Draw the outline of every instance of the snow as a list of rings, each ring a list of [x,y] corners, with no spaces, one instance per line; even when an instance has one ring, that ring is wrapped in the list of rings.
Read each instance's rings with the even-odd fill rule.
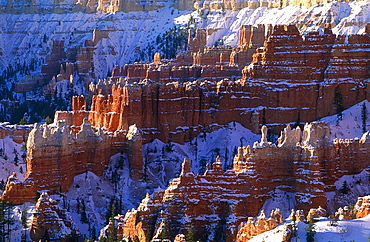
[[[370,214],[364,218],[346,221],[338,221],[338,226],[329,226],[329,219],[322,217],[320,221],[316,222],[314,225],[314,230],[316,233],[314,237],[316,242],[322,242],[351,241],[362,242],[368,241],[370,233]],[[272,242],[281,241],[284,233],[285,233],[284,224],[293,222],[288,221],[280,225],[274,229],[261,234],[252,238],[249,242],[258,242],[262,241],[267,242]],[[297,236],[291,239],[291,242],[306,241],[306,233],[305,229],[308,225],[302,222],[297,222]]]
[[[33,213],[35,212],[35,208],[34,203],[25,203],[24,205],[14,206],[13,209],[11,217],[13,219],[14,223],[11,227],[11,233],[10,237],[12,242],[21,242],[22,234],[26,234],[27,237],[27,241],[30,241],[29,234],[33,217]],[[27,211],[27,227],[26,232],[23,228],[21,222],[21,217],[23,206],[25,206]]]
[[[200,11],[175,11],[169,4],[158,10],[154,11],[107,14],[101,12],[90,14],[80,12],[59,14],[0,14],[0,71],[17,62],[30,63],[32,59],[43,60],[51,52],[53,40],[64,40],[66,47],[81,47],[86,40],[91,40],[100,31],[106,31],[108,36],[97,41],[94,53],[94,67],[98,78],[104,78],[114,65],[121,65],[135,61],[137,51],[154,42],[156,37],[175,25],[185,26],[189,22],[190,16],[194,18],[198,28],[217,29],[206,41],[209,47],[221,37],[226,45],[237,46],[240,28],[244,25],[269,24],[305,24],[301,31],[321,30],[322,24],[331,21],[337,25],[333,29],[333,34],[364,34],[365,24],[370,22],[370,8],[369,1],[352,1],[327,3],[309,8],[290,5],[282,8],[265,8],[217,11],[208,11],[201,16]],[[86,172],[75,177],[74,183],[65,196],[52,196],[64,207],[70,211],[73,218],[84,236],[91,237],[91,232],[86,223],[81,222],[81,212],[77,205],[84,201],[89,221],[92,221],[97,231],[106,224],[105,216],[108,206],[114,197],[122,202],[122,211],[136,207],[147,192],[151,193],[159,187],[166,188],[171,179],[179,176],[183,158],[192,159],[192,170],[194,174],[204,173],[206,163],[213,163],[218,154],[225,169],[231,166],[237,147],[251,145],[261,137],[237,123],[230,123],[225,125],[213,124],[220,129],[209,133],[203,131],[190,142],[183,144],[172,143],[166,144],[156,139],[143,146],[143,157],[147,163],[148,182],[132,181],[129,177],[129,165],[125,154],[117,154],[111,157],[111,162],[102,178],[91,172]],[[361,220],[341,221],[338,227],[328,227],[325,220],[317,222],[316,227],[318,241],[337,241],[353,239],[358,242],[368,240],[370,216]],[[330,124],[332,138],[348,138],[361,137],[362,133],[361,108],[364,103],[367,108],[368,117],[366,125],[370,126],[370,103],[366,100],[342,112],[344,117],[339,122],[336,115],[320,119]],[[21,157],[23,144],[17,144],[8,136],[0,140],[0,147],[6,151],[0,158],[0,180],[5,181],[12,172],[16,170],[18,179],[22,182],[27,167]],[[364,185],[369,173],[365,171],[357,175],[344,176],[335,183],[337,191],[346,180],[352,191],[346,198],[335,192],[327,193],[329,201],[340,201],[344,204],[351,202],[358,196],[370,193],[368,186]],[[265,202],[263,208],[268,215],[272,209],[280,208],[285,217],[295,205],[294,193],[287,193],[277,188],[271,192],[273,197]],[[19,241],[21,231],[19,213],[20,207],[16,206],[13,214],[18,222],[14,226],[13,241]],[[279,227],[251,241],[261,241],[262,236],[267,241],[276,241],[277,235],[281,234]],[[75,81],[74,78],[56,83],[60,93],[66,93],[69,83]],[[73,84],[74,92],[79,95],[87,92],[78,80]],[[19,166],[14,165],[14,150],[19,153]],[[300,239],[304,240],[304,225],[300,222]],[[119,178],[117,182],[111,183],[115,170]],[[116,167],[123,156],[123,167]],[[40,74],[40,66],[32,75]],[[179,132],[190,127],[178,127]],[[141,190],[136,194],[132,194],[131,190]],[[30,212],[34,204],[28,204]],[[19,171],[22,166],[23,174]]]
[[[253,133],[237,122],[232,122],[232,123],[221,125],[214,124],[215,127],[219,126],[222,127],[210,133],[200,133],[190,142],[183,144],[183,145],[175,143],[166,144],[157,139],[143,146],[143,155],[145,160],[149,162],[149,176],[158,182],[156,183],[163,188],[167,186],[169,179],[179,176],[183,159],[188,157],[192,162],[192,170],[194,174],[204,174],[206,163],[214,163],[218,154],[219,155],[224,168],[232,166],[233,158],[237,151],[237,147],[242,146],[252,145],[255,140],[259,140],[260,136]]]
[[[107,14],[100,12],[93,14],[87,14],[82,12],[58,14],[0,14],[0,52],[4,52],[0,57],[0,70],[2,70],[10,64],[14,65],[17,62],[23,63],[24,60],[28,65],[33,58],[40,59],[45,59],[45,54],[49,54],[52,48],[53,40],[65,40],[65,47],[82,47],[85,41],[93,39],[93,31],[108,31],[108,38],[101,39],[97,44],[94,56],[94,66],[98,78],[105,78],[108,71],[112,69],[114,65],[123,65],[134,61],[138,53],[134,52],[137,48],[142,49],[150,43],[155,41],[155,37],[174,26],[174,19],[182,14],[186,15],[189,12],[176,10],[168,5],[155,11],[143,12],[118,12],[114,14]],[[44,42],[45,35],[47,42]]]
[[[24,143],[19,144],[14,142],[12,138],[7,136],[0,140],[0,147],[4,152],[4,154],[0,156],[0,180],[6,182],[8,177],[13,173],[11,172],[16,172],[17,178],[21,181],[23,181],[27,169],[25,157],[25,151],[22,151],[22,147]],[[15,159],[16,155],[18,158],[18,165],[15,164]]]
[[[369,1],[352,1],[348,2],[337,2],[327,3],[309,8],[291,5],[281,8],[271,8],[261,7],[254,9],[245,8],[237,11],[225,10],[212,11],[204,10],[202,16],[200,11],[179,11],[170,6],[170,2],[156,11],[118,12],[111,14],[100,12],[93,14],[88,14],[80,12],[57,14],[0,14],[0,53],[0,71],[10,64],[14,66],[15,62],[28,63],[33,59],[39,59],[44,60],[46,54],[50,54],[52,47],[52,40],[65,40],[65,47],[82,47],[85,41],[93,39],[93,31],[108,31],[108,37],[102,39],[96,43],[96,49],[94,53],[94,67],[98,78],[104,78],[114,65],[122,65],[134,61],[138,55],[137,50],[142,50],[149,44],[154,43],[156,37],[175,25],[185,26],[192,16],[195,20],[197,28],[204,28],[217,30],[208,37],[207,45],[211,46],[219,39],[223,39],[226,45],[237,46],[239,31],[242,25],[270,24],[274,25],[281,24],[306,24],[302,31],[311,31],[320,29],[325,22],[330,21],[336,25],[333,29],[334,34],[360,34],[364,33],[366,23],[370,22],[370,10]],[[43,41],[46,36],[46,43]]]
[[[337,138],[342,139],[352,139],[356,137],[361,138],[363,134],[362,111],[364,104],[366,107],[367,118],[366,123],[366,130],[370,130],[370,101],[365,100],[347,109],[342,112],[342,120],[339,119],[338,115],[334,115],[323,118],[318,121],[323,121],[329,124],[331,132],[331,139]]]
[[[265,202],[261,209],[265,210],[265,214],[270,214],[272,210],[274,210],[277,208],[279,208],[283,217],[288,217],[290,214],[292,209],[294,209],[296,205],[295,198],[295,194],[290,192],[286,192],[279,189],[275,189],[269,193],[272,197]]]

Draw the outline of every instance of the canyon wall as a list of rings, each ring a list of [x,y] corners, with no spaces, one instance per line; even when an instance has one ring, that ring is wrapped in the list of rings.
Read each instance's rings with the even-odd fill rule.
[[[55,13],[60,14],[80,11],[82,12],[93,13],[101,11],[108,13],[114,13],[118,11],[130,12],[131,11],[152,11],[163,7],[169,1],[165,0],[148,1],[146,0],[121,0],[117,1],[109,0],[76,0],[70,1],[56,0],[52,1],[32,0],[13,0],[9,1],[0,1],[0,13],[6,13],[19,14],[23,13],[30,14],[38,13],[42,14]],[[180,0],[173,2],[171,1],[174,7],[180,10],[192,10],[193,6],[192,1],[186,0]]]
[[[111,131],[118,129],[126,130],[129,125],[135,124],[142,129],[144,141],[158,137],[165,141],[173,140],[180,143],[188,141],[204,128],[212,124],[221,124],[236,121],[255,132],[266,122],[276,134],[288,122],[308,122],[337,113],[369,97],[368,91],[369,66],[370,34],[347,36],[334,36],[328,26],[322,33],[312,32],[302,37],[296,26],[243,26],[240,37],[240,46],[235,49],[205,49],[199,48],[203,34],[199,31],[195,38],[189,40],[194,52],[189,53],[193,58],[193,65],[187,65],[179,59],[168,63],[136,64],[115,67],[112,72],[112,77],[105,81],[90,85],[90,90],[97,95],[93,97],[89,118],[89,122],[94,126],[101,125]]]
[[[158,191],[144,199],[138,208],[127,212],[125,216],[121,217],[117,232],[120,236],[133,239],[136,235],[142,242],[159,232],[162,224],[166,224],[171,238],[180,233],[186,234],[189,229],[193,227],[202,240],[213,241],[223,238],[227,241],[235,241],[239,224],[249,217],[257,215],[266,200],[273,197],[271,190],[276,189],[295,193],[296,207],[307,213],[311,207],[326,207],[326,193],[334,190],[333,184],[340,176],[345,175],[357,174],[370,165],[369,160],[370,143],[369,134],[365,133],[361,139],[331,142],[329,138],[330,132],[328,125],[324,123],[313,123],[305,125],[303,132],[299,128],[292,130],[289,125],[281,135],[278,146],[267,141],[267,128],[263,128],[261,141],[256,143],[251,147],[239,147],[238,152],[234,159],[234,167],[225,171],[219,158],[212,165],[207,165],[207,169],[204,175],[194,175],[191,171],[191,160],[184,160],[180,177],[173,179],[167,189]],[[273,213],[274,220],[268,221],[261,218],[259,231],[267,230],[281,223],[281,214]],[[358,204],[359,211],[368,211],[367,201],[364,197]],[[315,209],[310,212],[310,216],[314,216]],[[332,166],[341,166],[334,171]],[[245,224],[250,227],[254,224]]]
[[[124,152],[128,154],[130,158],[130,166],[132,170],[131,178],[140,179],[142,176],[143,162],[140,154],[142,145],[139,130],[131,128],[128,132],[117,132],[113,134],[108,134],[99,129],[93,129],[85,118],[80,126],[76,126],[68,123],[68,117],[64,120],[50,125],[35,125],[29,134],[27,142],[27,171],[24,183],[17,180],[16,173],[9,177],[1,199],[11,202],[15,205],[33,201],[39,196],[40,191],[47,190],[52,193],[66,192],[73,183],[74,177],[79,174],[90,171],[101,177],[105,167],[109,162],[112,155],[120,152]]]
[[[32,130],[32,126],[30,125],[11,125],[8,123],[0,123],[0,139],[3,139],[8,136],[15,142],[18,143],[22,143],[27,141],[29,132]]]
[[[112,77],[88,86],[92,93],[90,110],[87,106],[84,97],[73,97],[72,102],[72,111],[60,111],[56,113],[54,125],[48,126],[35,126],[28,140],[28,168],[27,179],[23,185],[7,186],[3,199],[15,200],[14,196],[20,198],[19,203],[35,197],[39,188],[66,191],[71,184],[73,176],[88,170],[101,174],[111,155],[121,151],[134,152],[129,157],[133,171],[131,175],[138,178],[142,177],[141,145],[156,138],[166,142],[183,143],[192,140],[198,133],[213,131],[221,125],[235,121],[257,133],[263,124],[269,124],[270,132],[278,133],[288,123],[299,125],[330,115],[337,114],[339,119],[341,111],[365,99],[370,98],[368,81],[370,64],[367,58],[370,48],[370,34],[335,37],[327,27],[322,33],[312,32],[303,37],[295,26],[261,26],[253,27],[244,25],[240,41],[240,47],[231,51],[226,48],[201,50],[198,43],[204,43],[204,31],[200,31],[193,42],[195,52],[187,54],[194,57],[192,66],[184,65],[177,61],[163,63],[157,55],[156,63],[144,64],[134,64],[116,67],[112,71]],[[295,163],[295,169],[308,169],[313,171],[309,179],[316,179],[317,184],[332,185],[337,176],[334,171],[347,169],[345,161],[339,162],[342,156],[328,155],[326,150],[307,148],[300,156],[318,160],[307,167],[303,164]],[[91,51],[87,51],[84,58],[79,58],[77,65],[67,64],[56,78],[67,78],[75,68],[84,73],[89,73],[91,62],[89,58]],[[223,57],[241,51],[247,51],[256,48],[252,63],[241,70],[244,65],[230,65],[231,59]],[[338,151],[347,149],[358,150],[361,145],[357,141],[352,145],[343,145],[343,141],[337,141]],[[304,183],[285,185],[299,188],[303,195],[300,199],[305,200],[307,187]],[[265,153],[276,152],[288,155],[293,153],[273,146]],[[45,185],[44,172],[56,178]],[[292,166],[285,162],[287,170],[292,171]],[[324,198],[322,193],[317,196],[323,198],[317,203],[322,204]],[[289,172],[280,174],[283,177],[290,176]],[[353,173],[358,172],[357,168],[353,166]],[[214,60],[209,58],[210,54],[214,54]],[[27,193],[22,200],[19,195]],[[316,190],[321,191],[325,190],[322,186]],[[264,32],[266,40],[262,43]],[[245,169],[236,167],[236,171]],[[237,80],[238,74],[243,77]],[[216,61],[214,65],[209,64]]]
[[[133,11],[151,11],[159,9],[168,4],[168,0],[158,0],[154,1],[142,0],[82,0],[64,1],[60,0],[48,1],[47,2],[40,0],[12,0],[8,1],[2,0],[0,3],[0,13],[9,13],[16,14],[27,13],[25,14],[38,13],[42,14],[49,13],[55,13],[60,14],[68,12],[73,12],[80,11],[90,13],[94,13],[100,11],[108,13],[114,13],[118,11],[122,11],[126,12]],[[245,0],[241,1],[231,0],[205,1],[175,0],[170,2],[177,10],[216,10],[223,11],[226,9],[236,11],[245,8],[256,9],[261,7],[274,8],[280,8],[292,5],[308,8],[319,5],[323,2],[319,0],[310,1],[306,0],[281,0],[283,1],[271,0],[265,1]]]
[[[302,7],[310,8],[310,7],[318,5],[323,2],[319,0],[310,1],[304,0],[284,0],[280,1],[274,0],[244,0],[242,1],[232,0],[204,1],[198,0],[194,2],[194,8],[198,10],[202,9],[217,10],[222,10],[229,9],[234,11],[239,10],[243,8],[247,8],[254,9],[262,7],[273,8],[278,8],[285,7],[289,5],[294,5]],[[330,2],[335,2],[333,1],[327,1]],[[349,0],[346,2],[350,2]]]
[[[57,201],[50,198],[47,193],[42,193],[40,197],[37,201],[35,207],[35,212],[32,220],[30,236],[32,241],[55,240],[63,242],[72,241],[77,241],[80,236],[80,232],[77,227],[73,220],[71,215],[65,210],[60,208]]]

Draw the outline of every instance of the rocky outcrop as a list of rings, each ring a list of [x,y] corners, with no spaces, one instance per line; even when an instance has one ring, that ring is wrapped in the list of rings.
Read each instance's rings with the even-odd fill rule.
[[[245,8],[255,9],[264,7],[271,8],[278,8],[285,7],[289,5],[294,5],[302,7],[311,8],[309,7],[315,6],[321,3],[320,1],[316,0],[312,1],[302,0],[295,0],[291,1],[285,0],[280,1],[272,0],[245,0],[239,1],[235,0],[227,1],[204,1],[198,0],[194,2],[194,8],[198,10],[204,9],[211,10],[219,10],[223,11],[227,9],[235,11],[240,9]],[[328,1],[331,2],[333,1]]]
[[[66,192],[72,184],[74,176],[87,171],[90,171],[101,177],[104,169],[112,155],[122,151],[127,153],[132,161],[129,166],[132,168],[132,177],[139,179],[142,175],[142,170],[143,162],[141,156],[134,156],[134,154],[141,154],[141,145],[142,147],[140,132],[137,128],[130,128],[126,138],[126,133],[122,132],[117,132],[113,134],[104,133],[101,129],[93,129],[85,118],[80,127],[72,125],[66,121],[59,121],[51,125],[40,125],[35,124],[34,129],[30,132],[27,143],[27,171],[24,183],[19,181],[13,176],[9,178],[1,198],[14,204],[20,204],[27,202],[34,201],[40,190],[48,190],[52,193],[57,192]],[[81,104],[75,103],[77,109]]]
[[[320,206],[317,209],[313,208],[310,209],[307,216],[306,221],[313,221],[319,219],[321,217],[326,217],[327,213],[325,209]]]
[[[114,13],[118,11],[122,11],[126,12],[133,11],[153,11],[163,7],[167,1],[165,0],[148,1],[138,0],[121,0],[117,1],[109,0],[74,0],[71,2],[56,0],[47,4],[42,4],[38,1],[16,0],[11,0],[0,4],[0,13],[6,13],[19,14],[24,13],[28,14],[33,13],[38,13],[42,14],[49,13],[55,13],[59,14],[80,11],[90,13],[94,13],[98,11],[109,13]],[[180,10],[193,10],[193,2],[186,0],[174,1],[174,7]]]
[[[366,196],[362,197],[359,197],[355,206],[356,212],[356,218],[362,218],[370,214],[370,196]]]
[[[344,206],[344,208],[340,207],[336,213],[335,214],[335,219],[340,220],[351,220],[354,216],[353,211],[350,210],[348,206]]]
[[[277,227],[277,225],[283,222],[281,214],[279,209],[275,209],[277,210],[272,210],[269,219],[265,214],[263,209],[255,222],[253,217],[249,217],[247,222],[245,223],[242,222],[240,225],[240,229],[239,229],[236,237],[236,241],[241,242],[245,242],[249,240],[253,237],[264,232],[271,230]],[[286,241],[288,240],[284,240],[282,241]]]
[[[368,153],[370,149],[367,138],[347,144],[353,147],[362,146],[355,151],[340,152],[341,148],[329,140],[330,131],[326,123],[312,123],[306,125],[302,136],[300,128],[293,130],[288,126],[284,131],[279,140],[279,144],[275,145],[267,141],[267,129],[263,127],[261,142],[255,142],[253,147],[240,147],[234,159],[234,167],[225,171],[219,158],[212,165],[208,165],[205,174],[195,176],[191,171],[191,163],[189,159],[184,160],[180,177],[172,180],[169,187],[164,191],[160,190],[151,195],[146,197],[138,208],[128,212],[121,220],[118,230],[123,237],[131,238],[138,237],[140,241],[144,241],[154,235],[162,223],[167,224],[171,238],[180,233],[186,234],[187,230],[192,227],[199,233],[200,239],[212,241],[218,232],[224,236],[226,241],[235,241],[238,225],[248,217],[255,216],[266,200],[274,196],[269,192],[277,188],[287,192],[295,193],[296,208],[303,209],[293,213],[297,221],[304,221],[302,210],[309,213],[307,219],[326,216],[326,210],[320,207],[326,205],[326,192],[333,191],[334,182],[341,176],[345,174],[349,175],[358,173],[369,166]],[[272,228],[281,222],[281,217],[276,211],[271,214],[272,220],[266,219],[263,212],[256,224],[249,218],[249,223],[243,224],[240,234],[240,241],[244,241],[257,234]],[[335,172],[327,168],[338,160],[343,160],[346,165],[352,164],[351,169],[343,167]],[[309,210],[312,206],[318,208]],[[366,152],[360,154],[359,150]]]
[[[8,123],[0,123],[0,139],[3,139],[8,136],[15,142],[18,143],[22,143],[27,141],[28,135],[31,130],[32,130],[32,126],[30,125],[11,125]]]
[[[33,214],[33,218],[31,227],[30,236],[33,241],[60,241],[64,242],[69,241],[79,241],[80,233],[77,227],[74,223],[70,214],[65,210],[60,208],[57,202],[49,197],[47,193],[42,193],[35,206],[35,213]]]
[[[159,134],[162,140],[171,140],[182,143],[199,132],[200,127],[206,127],[213,123],[221,124],[236,121],[255,132],[259,130],[263,123],[275,124],[269,127],[276,133],[290,122],[310,122],[326,116],[336,114],[338,110],[345,109],[369,97],[367,93],[367,81],[369,70],[366,57],[368,53],[370,42],[368,34],[347,37],[343,36],[335,37],[328,27],[323,33],[312,32],[302,36],[296,26],[259,26],[242,26],[239,47],[235,49],[220,48],[204,49],[206,32],[199,30],[194,38],[189,35],[189,47],[192,51],[192,67],[185,63],[184,55],[172,62],[159,62],[148,64],[132,64],[113,68],[112,78],[90,85],[90,90],[98,95],[94,97],[89,121],[95,126],[101,125],[113,132],[118,128],[127,129],[128,124],[137,124],[143,131],[144,142],[157,137],[153,134]],[[141,119],[146,110],[151,110],[146,119]],[[358,60],[355,65],[348,64],[350,60]],[[179,132],[179,127],[188,127],[184,132]],[[166,123],[169,118],[177,122]],[[250,58],[257,48],[257,53]],[[351,41],[343,42],[343,38]],[[239,72],[247,64],[252,63]],[[244,77],[237,81],[240,75]]]
[[[328,26],[324,29],[324,33],[316,32],[310,32],[303,36],[300,33],[297,27],[293,25],[286,26],[276,25],[272,33],[265,42],[264,47],[259,49],[253,56],[252,64],[243,70],[243,78],[248,80],[248,77],[261,78],[271,81],[278,81],[301,82],[314,81],[319,82],[325,79],[333,80],[350,77],[355,80],[362,80],[369,77],[369,68],[367,56],[369,55],[370,37],[368,34],[336,37]]]

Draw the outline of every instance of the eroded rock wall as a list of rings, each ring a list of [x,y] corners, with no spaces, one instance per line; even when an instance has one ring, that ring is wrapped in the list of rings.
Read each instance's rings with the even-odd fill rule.
[[[224,171],[218,158],[212,166],[208,165],[204,175],[194,175],[191,171],[191,160],[184,160],[180,177],[172,180],[168,188],[164,191],[158,191],[152,195],[146,197],[138,208],[128,212],[125,216],[120,218],[118,230],[121,236],[133,238],[137,235],[142,242],[156,234],[161,224],[167,224],[171,239],[178,233],[184,233],[193,226],[202,240],[217,241],[217,231],[228,241],[235,241],[240,223],[249,217],[257,215],[265,201],[273,196],[269,192],[276,188],[295,194],[296,206],[306,213],[313,207],[320,207],[315,210],[310,210],[310,216],[324,216],[320,211],[325,211],[326,199],[325,193],[333,190],[333,180],[328,178],[328,174],[338,178],[343,175],[356,174],[370,165],[368,158],[370,147],[370,141],[367,133],[359,140],[346,144],[355,148],[355,142],[362,146],[361,150],[367,151],[360,156],[354,155],[358,152],[338,153],[336,144],[329,140],[330,131],[326,123],[312,123],[306,125],[303,132],[299,129],[293,130],[288,126],[284,131],[277,146],[267,141],[267,129],[263,128],[261,141],[255,143],[253,147],[240,147],[234,159],[234,168]],[[251,220],[247,224],[243,224],[241,234],[246,233],[239,241],[243,241],[263,231],[269,230],[281,222],[281,216],[272,212],[274,219],[266,219],[266,215],[262,214],[256,223]],[[338,158],[352,164],[356,164],[358,170],[347,169],[337,173],[325,170],[326,162],[330,163]],[[357,206],[361,212],[367,210],[367,199],[361,199]],[[299,220],[304,219],[299,212]]]
[[[85,117],[83,123],[78,126],[73,125],[64,120],[51,125],[35,125],[34,129],[30,132],[27,143],[27,170],[25,181],[21,182],[14,176],[9,178],[1,198],[14,204],[20,204],[33,201],[39,196],[39,192],[43,190],[48,190],[52,193],[59,192],[66,192],[72,184],[75,176],[85,172],[90,171],[101,177],[105,167],[109,162],[112,155],[122,151],[128,154],[131,161],[130,166],[133,170],[131,175],[133,178],[140,179],[142,175],[141,141],[141,135],[139,130],[135,129],[128,132],[117,132],[114,134],[107,133],[100,129],[93,129]]]

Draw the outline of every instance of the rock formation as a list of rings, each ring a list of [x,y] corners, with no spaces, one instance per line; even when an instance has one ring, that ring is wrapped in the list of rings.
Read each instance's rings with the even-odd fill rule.
[[[306,220],[307,221],[309,221],[317,219],[321,217],[326,217],[327,213],[325,209],[320,206],[317,209],[311,208],[308,213]]]
[[[336,146],[338,143],[329,141],[330,130],[325,123],[312,123],[305,126],[302,138],[300,129],[292,130],[287,126],[277,146],[267,141],[267,132],[265,126],[262,130],[262,137],[260,142],[256,142],[253,147],[239,147],[238,152],[234,159],[234,167],[225,171],[219,159],[211,166],[207,165],[207,171],[202,175],[195,176],[191,171],[191,164],[189,159],[184,160],[180,177],[172,180],[169,187],[164,191],[158,191],[152,195],[146,197],[138,208],[128,212],[122,218],[118,230],[123,237],[132,238],[136,236],[142,241],[151,237],[164,220],[168,225],[169,233],[172,238],[179,233],[185,233],[191,226],[207,240],[213,241],[210,231],[218,231],[222,228],[226,241],[235,241],[237,234],[236,227],[248,217],[256,215],[265,201],[272,196],[267,194],[275,188],[295,193],[296,206],[304,211],[308,211],[312,206],[320,209],[310,209],[308,219],[326,215],[326,210],[320,207],[326,205],[326,192],[333,191],[335,181],[344,174],[355,174],[369,166],[368,153],[370,149],[368,140],[364,139],[346,144],[357,150],[350,149],[345,153],[340,152],[341,148]],[[243,224],[243,238],[245,239],[272,228],[281,222],[281,217],[276,211],[271,214],[272,220],[267,220],[263,212],[255,224],[250,218],[248,224]],[[331,168],[338,160],[343,160],[343,165],[353,164],[350,169],[343,167],[334,172]],[[296,216],[299,222],[304,219],[300,211]],[[365,151],[359,155],[358,150]],[[358,144],[362,148],[355,148]]]
[[[108,163],[111,156],[122,151],[126,152],[132,159],[130,166],[132,169],[132,177],[139,179],[142,175],[142,170],[143,162],[140,155],[136,156],[132,154],[141,154],[141,145],[142,147],[140,132],[137,128],[131,128],[126,138],[126,133],[120,132],[113,134],[106,134],[100,129],[94,130],[85,118],[81,126],[73,125],[66,120],[50,125],[35,125],[28,138],[27,145],[27,172],[24,182],[17,181],[16,176],[9,177],[5,190],[1,198],[16,204],[33,201],[38,197],[39,190],[48,190],[53,193],[56,192],[66,192],[72,184],[74,176],[90,170],[97,175],[101,176],[105,167]],[[79,103],[74,103],[74,107],[79,107]]]
[[[72,3],[58,0],[53,1],[48,4],[40,4],[39,1],[13,0],[0,4],[0,12],[17,14],[24,13],[28,14],[31,13],[64,13],[80,11],[91,13],[99,11],[110,13],[114,13],[118,11],[122,11],[126,12],[133,11],[153,11],[163,7],[167,0],[146,1],[138,0],[121,0],[117,1],[109,0],[73,0]],[[181,0],[173,3],[174,7],[180,10],[193,10],[193,2],[188,0]]]
[[[282,217],[282,216],[279,209],[275,209],[277,210],[272,210],[269,218],[267,218],[263,210],[261,212],[256,221],[255,222],[253,217],[249,217],[247,222],[245,223],[242,222],[240,225],[240,229],[239,229],[236,237],[236,241],[241,242],[245,242],[249,240],[253,237],[264,232],[274,229],[279,224],[283,222]]]
[[[370,196],[365,196],[363,197],[359,197],[357,202],[355,206],[356,212],[356,218],[362,218],[370,214]]]
[[[269,129],[275,133],[287,123],[307,122],[337,113],[339,108],[344,109],[368,97],[366,79],[369,74],[367,55],[370,44],[369,34],[351,36],[346,39],[340,36],[336,38],[327,27],[323,33],[314,32],[302,37],[296,26],[260,26],[243,26],[239,49],[204,49],[206,32],[199,29],[193,39],[189,34],[189,42],[194,65],[181,65],[182,61],[160,62],[149,64],[133,64],[113,68],[112,77],[88,86],[93,94],[89,111],[83,97],[75,97],[72,101],[72,111],[58,111],[55,116],[55,124],[50,126],[35,126],[28,141],[28,170],[26,182],[21,186],[7,186],[3,199],[13,199],[18,196],[21,202],[36,196],[36,192],[41,188],[66,191],[74,175],[90,170],[100,175],[113,152],[128,151],[133,177],[142,177],[141,145],[156,138],[166,142],[171,141],[181,143],[192,140],[198,133],[211,131],[224,124],[235,121],[257,133],[263,123],[272,124]],[[278,146],[270,145],[265,139],[252,150],[241,149],[234,167],[236,173],[243,173],[259,159],[263,160],[276,151],[275,160],[284,160],[284,167],[277,168],[280,179],[301,174],[302,179],[292,182],[287,180],[285,186],[297,188],[296,198],[303,203],[310,204],[313,200],[317,206],[325,203],[324,191],[334,189],[332,185],[339,174],[356,173],[363,167],[360,162],[353,165],[347,154],[355,154],[356,158],[366,163],[365,152],[361,152],[368,141],[348,140],[336,140],[334,144],[329,143],[327,126],[314,125],[305,126],[305,135],[299,146],[294,145],[301,140],[298,130],[285,129]],[[86,40],[84,48],[76,52],[77,63],[62,65],[61,72],[55,80],[66,79],[76,71],[90,77],[93,66],[91,57],[94,50],[94,43],[105,36],[106,32],[95,31],[93,40]],[[228,65],[237,51],[247,51],[258,47],[251,63],[240,72],[239,64]],[[55,53],[50,58],[63,55],[63,42],[55,42]],[[41,185],[45,180],[45,172],[56,179],[46,185]],[[256,174],[268,173],[267,168],[256,167]],[[17,195],[23,185],[23,194],[29,194],[22,199]],[[341,80],[335,74],[341,62]],[[347,64],[349,59],[359,60],[356,65]],[[314,138],[311,129],[318,129],[319,136]],[[249,58],[245,57],[237,62],[246,64]],[[265,161],[271,163],[271,167],[277,167],[273,161]],[[310,186],[308,182],[314,182],[315,190]],[[237,80],[238,75],[243,75],[242,80]],[[267,187],[276,185],[272,181]],[[86,87],[89,78],[85,78]]]
[[[27,141],[28,135],[28,134],[32,128],[30,125],[11,125],[8,123],[0,123],[0,139],[3,139],[8,136],[15,142],[18,143],[22,143]]]
[[[341,206],[335,214],[335,218],[339,220],[351,220],[353,217],[353,211],[350,211],[349,207],[348,206],[344,206],[344,208],[341,208]]]
[[[152,131],[143,133],[144,141],[159,137],[153,134],[160,134],[160,139],[164,141],[171,140],[182,143],[197,134],[200,129],[215,123],[220,124],[235,121],[257,133],[263,123],[273,123],[276,127],[269,127],[276,132],[289,122],[309,122],[325,116],[332,115],[369,97],[367,93],[367,81],[369,70],[366,57],[370,44],[369,34],[348,37],[348,42],[344,41],[346,36],[335,37],[329,28],[325,29],[324,33],[312,32],[303,37],[295,26],[259,26],[242,26],[239,43],[240,47],[232,50],[226,48],[204,49],[205,41],[205,31],[198,30],[195,38],[189,37],[190,55],[193,59],[192,63],[185,64],[183,55],[173,62],[146,64],[134,64],[114,67],[111,78],[89,86],[90,90],[95,94],[89,119],[93,126],[101,125],[112,131],[120,128],[127,130],[127,125],[135,124],[142,129]],[[358,60],[356,65],[348,65],[350,59]],[[179,133],[179,127],[188,127],[185,132]],[[145,114],[146,120],[141,117],[148,109],[152,115]],[[169,124],[166,120],[170,119],[177,121]],[[237,80],[239,76],[243,76],[242,80]],[[123,103],[125,107],[119,107]]]
[[[47,193],[42,193],[36,204],[31,227],[31,233],[30,233],[32,241],[65,241],[78,241],[80,233],[77,227],[74,223],[70,214],[65,210],[60,208],[57,202],[50,198]]]

